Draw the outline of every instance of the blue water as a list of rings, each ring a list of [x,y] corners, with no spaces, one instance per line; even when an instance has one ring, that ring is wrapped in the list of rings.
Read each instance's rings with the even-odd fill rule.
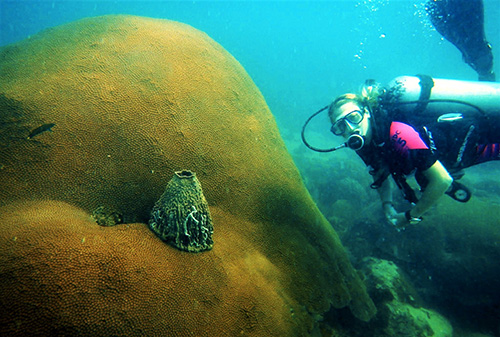
[[[298,140],[301,125],[307,115],[324,106],[334,97],[346,91],[356,90],[367,78],[374,78],[384,83],[399,75],[422,73],[437,77],[475,80],[478,76],[462,61],[460,52],[436,32],[430,25],[424,9],[424,2],[381,0],[349,1],[118,1],[21,1],[1,0],[0,5],[0,45],[6,45],[26,38],[44,29],[86,17],[122,13],[181,21],[205,32],[233,54],[245,68],[262,92],[277,120],[281,131],[288,144]],[[500,15],[500,2],[496,0],[485,0],[485,33],[493,46],[494,55],[500,60],[500,26],[496,23]],[[500,62],[496,62],[495,73],[500,74]]]
[[[355,226],[353,214],[370,213],[374,223],[380,211],[377,196],[367,188],[370,179],[361,162],[351,163],[352,154],[346,150],[324,156],[306,150],[300,140],[301,125],[310,114],[330,103],[333,98],[345,92],[356,91],[366,79],[373,78],[384,83],[399,75],[427,74],[437,78],[476,80],[478,75],[463,61],[459,51],[439,35],[430,24],[422,2],[401,0],[289,1],[18,1],[0,0],[0,47],[25,39],[45,29],[83,18],[108,14],[128,14],[181,21],[205,32],[226,49],[242,64],[261,91],[276,119],[281,132],[298,165],[313,196],[327,218],[339,226]],[[498,296],[498,242],[490,237],[483,239],[479,234],[492,232],[478,226],[496,221],[485,209],[498,209],[499,192],[495,187],[498,182],[498,163],[492,163],[470,175],[475,195],[481,201],[466,207],[451,204],[436,216],[439,220],[419,237],[417,232],[402,234],[374,225],[345,232],[343,240],[349,247],[349,233],[354,244],[349,248],[356,254],[356,246],[364,257],[361,242],[369,246],[371,242],[385,254],[398,255],[415,281],[420,277],[430,283],[434,282],[439,291],[428,291],[427,298],[440,297],[443,289],[448,289],[448,298],[452,292],[461,293],[466,285],[480,290],[491,288],[494,296]],[[496,58],[494,71],[500,78],[500,0],[485,0],[485,32]],[[440,232],[449,217],[459,210],[471,225],[479,240],[460,239],[468,228],[456,230],[456,238],[450,238]],[[318,147],[331,147],[333,138],[319,119],[311,125],[310,135]],[[394,254],[394,242],[406,243],[410,260],[401,259],[402,253]],[[475,310],[473,314],[485,321],[495,321],[496,313],[482,310]],[[473,284],[482,278],[488,281],[495,280],[496,284],[478,287]],[[447,254],[422,256],[431,247]],[[460,308],[464,303],[450,301],[450,305]],[[463,250],[463,256],[450,254],[455,250]],[[469,296],[476,295],[468,288]],[[452,229],[456,224],[447,224]]]

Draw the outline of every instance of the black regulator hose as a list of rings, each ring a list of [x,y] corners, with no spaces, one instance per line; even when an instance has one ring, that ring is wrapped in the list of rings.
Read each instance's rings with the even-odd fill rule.
[[[328,149],[322,149],[311,146],[306,140],[305,135],[305,130],[310,121],[319,114],[330,107],[328,105],[323,108],[319,110],[309,117],[304,124],[302,128],[301,136],[303,142],[308,148],[317,152],[331,152],[336,150],[339,148],[345,147],[345,145],[344,144],[339,147],[332,148]]]

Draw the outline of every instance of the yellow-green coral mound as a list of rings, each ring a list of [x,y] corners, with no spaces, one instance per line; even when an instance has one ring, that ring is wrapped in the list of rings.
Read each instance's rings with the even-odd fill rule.
[[[142,335],[221,335],[288,336],[308,334],[316,317],[331,306],[350,306],[355,316],[367,321],[375,310],[336,235],[311,200],[284,145],[264,99],[239,63],[208,36],[186,25],[169,21],[127,16],[108,16],[88,19],[51,29],[24,41],[0,49],[0,204],[0,304],[10,312],[0,317],[0,334],[31,333]],[[118,211],[126,223],[148,221],[150,211],[174,172],[183,169],[193,170],[201,183],[213,218],[215,243],[211,251],[193,254],[178,251],[156,238],[143,223],[100,228],[89,217],[97,208]],[[27,138],[34,129],[53,123],[52,130]]]

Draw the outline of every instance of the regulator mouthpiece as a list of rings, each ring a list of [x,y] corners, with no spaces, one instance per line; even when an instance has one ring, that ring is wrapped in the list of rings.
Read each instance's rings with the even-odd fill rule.
[[[301,137],[303,142],[308,148],[317,152],[332,152],[344,148],[348,148],[352,149],[356,151],[361,149],[365,145],[365,140],[363,136],[358,133],[355,133],[349,136],[346,142],[333,148],[323,149],[312,146],[307,142],[305,135],[305,130],[307,126],[311,120],[313,118],[319,114],[323,111],[329,108],[329,106],[325,106],[325,107],[319,110],[309,117],[304,124],[302,128]]]
[[[356,151],[360,150],[364,146],[365,142],[364,137],[357,133],[353,133],[355,134],[350,135],[345,144],[345,146],[346,146]]]

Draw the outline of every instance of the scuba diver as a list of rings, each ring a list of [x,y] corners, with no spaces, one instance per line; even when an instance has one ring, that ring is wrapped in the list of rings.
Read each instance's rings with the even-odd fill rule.
[[[379,192],[386,219],[399,229],[421,222],[423,215],[444,193],[461,202],[467,202],[471,196],[470,191],[458,181],[463,175],[463,169],[481,163],[493,160],[500,160],[500,83],[436,79],[423,75],[398,77],[384,87],[372,80],[367,81],[359,94],[344,94],[334,100],[332,104],[317,112],[307,120],[302,131],[303,142],[311,149],[322,152],[334,151],[344,147],[353,149],[370,169],[373,180],[371,187]],[[304,137],[305,127],[312,118],[327,108],[331,124],[331,132],[335,135],[344,137],[345,143],[333,149],[318,149],[309,145]],[[397,212],[393,204],[392,193],[393,184],[389,176],[402,191],[405,198],[411,203],[412,207],[404,212]],[[420,188],[420,193],[413,190],[405,179],[413,173]]]
[[[461,51],[464,61],[468,64],[478,73],[478,77],[480,81],[495,81],[495,75],[493,69],[493,56],[490,44],[487,42],[484,31],[484,6],[482,0],[428,0],[426,8],[433,25],[440,34],[453,44]]]
[[[360,94],[345,94],[334,100],[332,104],[316,112],[305,123],[302,130],[302,140],[309,148],[319,152],[330,152],[346,147],[353,149],[370,169],[373,179],[371,186],[379,192],[386,219],[400,229],[410,224],[417,224],[422,220],[422,216],[444,193],[461,202],[467,202],[471,196],[470,191],[458,181],[463,175],[463,169],[474,165],[493,160],[500,160],[500,83],[494,83],[493,54],[484,32],[484,8],[482,0],[428,0],[426,8],[436,30],[461,51],[463,58],[478,74],[479,82],[436,79],[423,75],[397,77],[385,88],[371,79],[366,82]],[[345,138],[345,143],[332,149],[319,149],[311,146],[305,139],[305,130],[311,119],[327,109],[332,124],[331,133]],[[404,212],[397,212],[393,205],[392,184],[389,175],[403,192],[404,196],[413,206]],[[419,196],[406,181],[406,177],[413,174],[420,188]]]

